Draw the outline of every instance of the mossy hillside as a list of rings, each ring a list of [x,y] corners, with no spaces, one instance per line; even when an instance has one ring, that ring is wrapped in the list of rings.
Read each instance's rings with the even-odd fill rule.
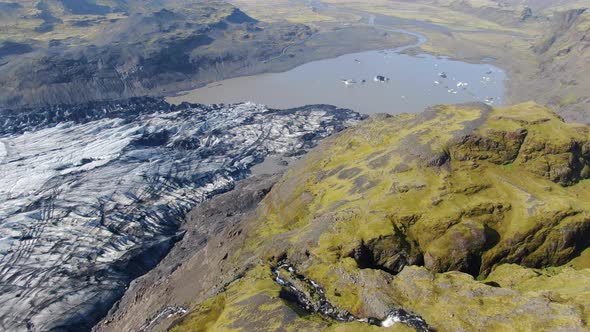
[[[547,284],[547,278],[539,272],[517,266],[500,265],[484,283],[474,280],[472,276],[459,272],[433,273],[422,267],[407,267],[382,290],[392,291],[392,295],[408,309],[418,313],[440,331],[477,330],[522,331],[582,331],[586,328],[581,317],[587,309],[587,287],[575,279],[580,276],[574,274]],[[174,327],[171,331],[281,331],[378,331],[384,329],[358,322],[344,323],[331,322],[317,315],[305,315],[291,303],[280,298],[280,286],[272,282],[272,275],[266,266],[258,266],[247,273],[243,278],[228,286],[226,291],[198,305]],[[396,324],[386,331],[412,331],[412,329],[402,324]],[[527,290],[522,291],[518,288],[528,281]],[[588,274],[580,274],[586,279],[580,280],[587,283]],[[502,271],[506,266],[510,271]],[[494,277],[500,275],[500,279]]]
[[[586,181],[578,182],[588,175],[578,170],[587,167],[588,153],[582,151],[588,136],[587,128],[563,123],[553,112],[532,104],[524,104],[509,108],[491,110],[481,106],[444,107],[419,115],[406,115],[372,120],[329,141],[286,177],[264,201],[262,222],[266,226],[258,228],[258,235],[252,242],[278,236],[294,243],[309,241],[317,245],[303,246],[329,262],[346,256],[362,241],[367,242],[380,236],[400,236],[408,239],[412,248],[427,252],[430,245],[451,227],[466,221],[475,222],[488,240],[484,241],[489,262],[483,261],[484,270],[488,270],[499,257],[522,261],[527,258],[517,253],[507,254],[512,243],[535,232],[540,234],[533,244],[536,250],[550,234],[543,226],[555,223],[583,232],[589,218],[581,197],[588,197]],[[549,263],[560,264],[568,260],[562,255],[548,253],[547,262],[541,262],[541,257],[531,259],[530,265]],[[557,178],[550,172],[539,172],[535,164],[551,164],[550,168],[563,170]],[[482,144],[484,140],[497,151]]]
[[[260,265],[247,272],[244,277],[229,285],[225,291],[199,304],[192,309],[190,314],[179,321],[171,330],[172,332],[189,331],[284,331],[320,330],[338,332],[359,331],[379,331],[383,328],[359,322],[344,323],[327,320],[317,314],[308,314],[295,307],[295,303],[291,303],[281,298],[281,286],[274,282],[272,273],[268,267]],[[387,330],[403,332],[412,331],[403,325],[398,324]]]
[[[273,279],[271,271],[263,266],[257,266],[250,270],[244,277],[229,285],[225,291],[205,301],[194,308],[191,314],[183,319],[172,331],[204,331],[208,330],[225,331],[238,329],[249,330],[248,326],[265,326],[267,330],[275,330],[289,325],[296,326],[296,321],[300,319],[296,313],[285,306],[279,295],[281,288]],[[311,319],[306,321],[308,326],[318,326],[322,325],[321,318],[316,321]]]
[[[493,282],[501,287],[516,290],[528,294],[544,297],[555,303],[565,304],[573,306],[586,323],[590,320],[590,270],[586,269],[577,270],[570,267],[564,267],[545,269],[532,269],[513,264],[504,264],[495,268],[493,272],[486,278],[486,282]]]
[[[540,293],[491,286],[474,280],[472,276],[458,272],[449,272],[433,274],[422,267],[407,267],[393,280],[391,287],[398,291],[397,298],[406,307],[421,314],[423,318],[440,331],[586,331],[587,327],[577,304],[566,301],[561,303]]]
[[[350,260],[359,246],[381,238],[395,239],[406,244],[399,256],[407,264],[425,264],[429,269],[439,272],[458,270],[475,275],[488,273],[494,265],[503,262],[512,262],[534,267],[564,264],[588,244],[575,241],[588,231],[588,181],[578,182],[587,174],[575,173],[580,166],[587,163],[587,154],[580,149],[589,139],[587,127],[565,123],[550,110],[531,103],[511,107],[493,109],[481,105],[443,106],[418,115],[405,115],[375,118],[328,141],[285,177],[273,190],[263,203],[261,218],[262,225],[250,243],[255,248],[273,248],[265,253],[268,259],[283,251],[310,266],[307,271],[312,279],[332,285],[339,284],[333,280],[348,269],[342,269],[343,260]],[[332,300],[359,314],[366,313],[356,300],[333,296]],[[552,163],[551,167],[564,169],[561,177],[536,169],[536,163]],[[334,287],[327,294],[342,293]]]
[[[161,6],[155,2],[135,1],[129,2],[123,6],[114,1],[98,1],[97,5],[108,6],[108,13],[77,13],[67,9],[60,1],[44,1],[44,6],[39,6],[39,1],[27,0],[15,1],[20,5],[13,14],[15,18],[3,17],[0,23],[3,33],[3,39],[28,43],[32,40],[44,41],[69,39],[80,39],[85,44],[93,44],[89,40],[99,37],[107,30],[113,29],[113,23],[135,14],[162,10]],[[190,17],[191,23],[202,24],[214,24],[228,18],[236,8],[226,2],[214,0],[205,2],[199,1],[189,4],[174,0],[168,2],[167,9],[176,12],[182,12],[186,17]],[[47,31],[38,28],[42,27],[46,16],[53,17],[53,24],[57,25],[54,30]],[[174,32],[178,39],[191,35],[190,31],[179,26]],[[168,31],[159,31],[162,35],[173,34]],[[75,24],[83,20],[91,24]]]
[[[586,330],[586,303],[569,297],[556,304],[547,299],[541,282],[537,291],[485,285],[485,277],[498,266],[509,262],[536,269],[566,264],[579,255],[578,261],[586,261],[580,253],[588,247],[590,236],[590,184],[583,169],[588,166],[587,143],[590,139],[588,127],[565,123],[552,111],[531,103],[505,108],[493,108],[479,104],[435,107],[422,113],[375,117],[324,142],[297,165],[272,189],[260,206],[244,248],[233,257],[235,263],[257,256],[268,269],[283,258],[296,265],[298,271],[324,287],[327,299],[334,305],[357,316],[383,318],[391,310],[400,306],[421,316],[434,328],[441,331],[468,330],[511,330],[533,326],[543,330]],[[252,289],[235,286],[236,292],[247,293]],[[579,275],[590,275],[590,270],[579,270]],[[227,320],[235,322],[235,317],[226,316]]]
[[[571,267],[578,270],[585,269],[590,269],[590,248],[585,249],[580,255],[575,258],[568,263],[567,266]]]

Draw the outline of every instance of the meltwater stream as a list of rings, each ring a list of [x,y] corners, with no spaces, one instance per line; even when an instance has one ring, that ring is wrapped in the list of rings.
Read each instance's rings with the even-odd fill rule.
[[[356,317],[347,311],[333,306],[326,298],[324,289],[314,281],[307,278],[297,272],[294,267],[287,263],[281,262],[278,266],[272,269],[275,282],[283,287],[283,291],[280,296],[285,300],[296,302],[298,306],[305,311],[311,313],[318,313],[330,319],[341,322],[349,322],[356,321],[383,327],[390,327],[397,323],[403,324],[414,329],[418,332],[429,332],[433,331],[421,317],[408,312],[401,308],[390,311],[383,320],[373,317]]]

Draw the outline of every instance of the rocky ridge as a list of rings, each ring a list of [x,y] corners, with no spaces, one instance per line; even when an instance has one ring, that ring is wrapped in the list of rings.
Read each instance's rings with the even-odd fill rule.
[[[153,1],[120,0],[109,2],[90,0],[80,1],[44,0],[43,1],[7,2],[0,3],[11,11],[9,15],[0,15],[0,27],[5,33],[0,40],[0,108],[40,107],[49,105],[82,103],[92,101],[108,101],[146,95],[161,96],[193,88],[198,85],[238,75],[244,75],[263,70],[260,66],[262,60],[281,53],[286,46],[303,41],[313,33],[310,27],[300,24],[259,22],[225,1],[185,1],[181,0]]]
[[[59,106],[36,110],[5,112],[0,139],[0,221],[0,301],[4,304],[0,314],[0,330],[87,330],[105,314],[115,300],[121,296],[129,282],[152,268],[184,234],[179,229],[185,214],[192,208],[216,194],[232,189],[236,181],[249,175],[251,167],[270,155],[296,156],[304,153],[324,138],[361,120],[362,116],[354,112],[321,105],[288,110],[272,110],[251,103],[207,106],[185,104],[174,107],[158,99],[139,98],[131,100],[108,103],[92,103],[75,107]]]

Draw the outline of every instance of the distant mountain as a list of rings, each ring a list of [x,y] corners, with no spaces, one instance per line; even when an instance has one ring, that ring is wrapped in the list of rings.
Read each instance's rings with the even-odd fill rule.
[[[72,104],[89,101],[110,100],[143,95],[162,95],[214,80],[228,77],[253,70],[262,60],[281,52],[285,46],[308,37],[313,31],[305,25],[282,23],[261,23],[251,18],[237,8],[222,1],[115,1],[108,5],[92,0],[43,0],[22,3],[8,2],[0,3],[9,14],[0,14],[0,28],[4,31],[0,45],[0,107],[33,107],[65,103]]]
[[[534,45],[534,50],[540,61],[539,75],[544,80],[551,91],[546,97],[547,104],[560,110],[562,115],[571,121],[582,122],[588,122],[588,112],[590,108],[590,96],[588,96],[588,86],[590,79],[590,2],[586,7],[569,9],[555,13],[546,35]]]

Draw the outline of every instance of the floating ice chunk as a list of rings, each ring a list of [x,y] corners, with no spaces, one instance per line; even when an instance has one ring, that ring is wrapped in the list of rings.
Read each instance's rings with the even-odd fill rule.
[[[390,80],[390,79],[386,77],[381,75],[378,75],[374,77],[374,81],[377,82],[385,82]]]

